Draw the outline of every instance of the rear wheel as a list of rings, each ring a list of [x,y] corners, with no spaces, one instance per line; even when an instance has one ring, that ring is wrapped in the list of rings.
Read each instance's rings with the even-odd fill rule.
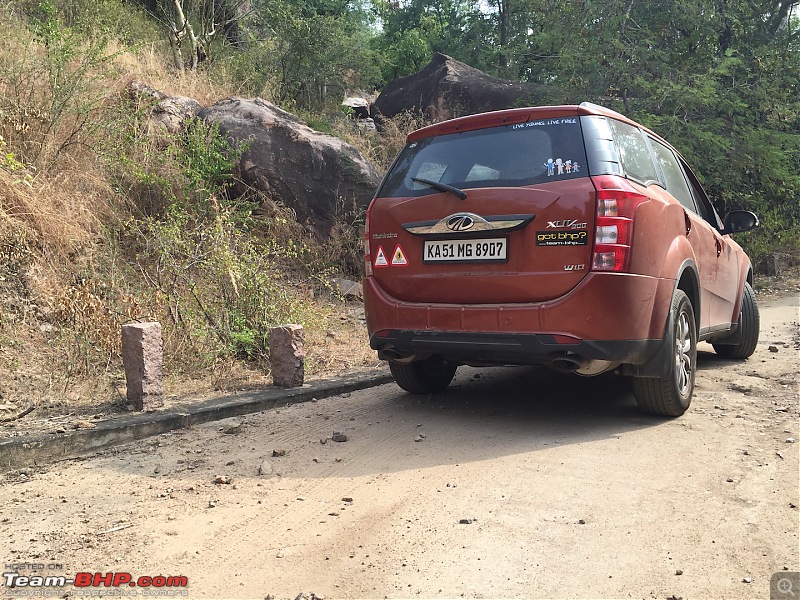
[[[397,384],[406,391],[413,394],[425,394],[441,392],[448,387],[455,374],[457,365],[444,360],[437,356],[408,363],[389,362],[391,372]]]
[[[640,409],[646,413],[663,416],[674,417],[682,415],[689,407],[695,382],[697,334],[693,308],[687,295],[681,290],[677,290],[671,304],[671,329],[667,334],[671,336],[672,352],[671,368],[668,377],[658,378],[634,377],[634,395]]]
[[[750,357],[755,350],[758,342],[760,323],[760,316],[755,294],[750,284],[745,282],[743,291],[740,317],[738,326],[741,330],[736,334],[740,335],[738,344],[732,345],[717,343],[712,344],[716,353],[723,358],[742,359]]]

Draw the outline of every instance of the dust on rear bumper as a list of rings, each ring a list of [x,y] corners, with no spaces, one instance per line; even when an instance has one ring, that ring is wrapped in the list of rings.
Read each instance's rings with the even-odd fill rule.
[[[559,343],[552,334],[510,334],[391,330],[383,330],[370,336],[370,347],[380,351],[390,350],[402,355],[439,355],[455,362],[490,364],[530,364],[547,363],[564,356],[577,356],[585,359],[610,361],[615,363],[642,364],[647,362],[658,350],[663,340],[581,340],[574,344]]]
[[[542,302],[498,304],[450,304],[401,301],[390,296],[372,276],[364,279],[364,298],[371,348],[378,350],[393,348],[405,353],[438,354],[460,362],[482,362],[494,364],[531,364],[546,362],[556,356],[576,355],[593,360],[604,360],[635,365],[646,363],[658,350],[663,341],[670,303],[675,284],[674,280],[631,274],[589,273],[577,287],[560,298]],[[555,336],[570,336],[576,343],[563,343],[563,338]]]

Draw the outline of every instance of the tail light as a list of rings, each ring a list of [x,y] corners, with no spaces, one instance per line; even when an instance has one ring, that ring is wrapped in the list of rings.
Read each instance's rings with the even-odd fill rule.
[[[363,243],[364,247],[364,259],[365,277],[372,276],[373,272],[370,249],[370,237],[369,233],[370,221],[370,209],[368,208],[365,219],[365,226]]]
[[[591,178],[597,191],[597,205],[592,270],[623,272],[628,270],[630,261],[635,209],[649,198],[641,193],[627,180],[614,176],[599,176]]]

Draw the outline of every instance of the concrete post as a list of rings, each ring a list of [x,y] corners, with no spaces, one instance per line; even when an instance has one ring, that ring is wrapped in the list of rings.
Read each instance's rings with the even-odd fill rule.
[[[133,405],[136,410],[149,410],[163,406],[163,386],[162,373],[163,351],[162,331],[160,323],[155,322],[122,325],[122,353],[127,386],[127,398]]]
[[[273,381],[274,385],[284,387],[295,387],[302,386],[304,381],[304,360],[305,356],[303,334],[303,326],[294,324],[288,324],[270,329],[270,362]]]

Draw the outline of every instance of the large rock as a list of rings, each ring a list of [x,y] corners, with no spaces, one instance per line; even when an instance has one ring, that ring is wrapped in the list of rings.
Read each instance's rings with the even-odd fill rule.
[[[380,176],[357,149],[337,138],[313,130],[295,116],[260,98],[250,99],[232,97],[220,101],[198,113],[200,118],[219,125],[220,131],[235,142],[247,142],[247,148],[240,160],[238,175],[245,184],[266,193],[270,199],[293,210],[299,222],[310,226],[317,235],[325,240],[338,219],[347,219],[368,205],[380,181]]]
[[[151,124],[170,133],[176,134],[185,131],[189,123],[195,118],[202,107],[200,103],[196,100],[185,96],[176,96],[163,99],[158,102],[153,109],[151,120]]]
[[[477,69],[443,54],[435,53],[431,62],[416,74],[398,78],[389,83],[375,101],[376,119],[389,118],[406,111],[421,114],[431,121],[439,121],[470,114],[540,104],[547,96],[548,88],[540,85],[516,82],[493,77]]]
[[[147,118],[149,126],[154,130],[177,134],[186,130],[188,124],[195,118],[202,107],[197,100],[183,96],[168,96],[140,81],[136,80],[129,83],[128,88],[131,97],[135,99],[143,99],[154,103]]]
[[[348,97],[343,100],[342,105],[352,110],[353,117],[357,119],[365,119],[370,118],[370,105],[367,99],[359,97]]]

